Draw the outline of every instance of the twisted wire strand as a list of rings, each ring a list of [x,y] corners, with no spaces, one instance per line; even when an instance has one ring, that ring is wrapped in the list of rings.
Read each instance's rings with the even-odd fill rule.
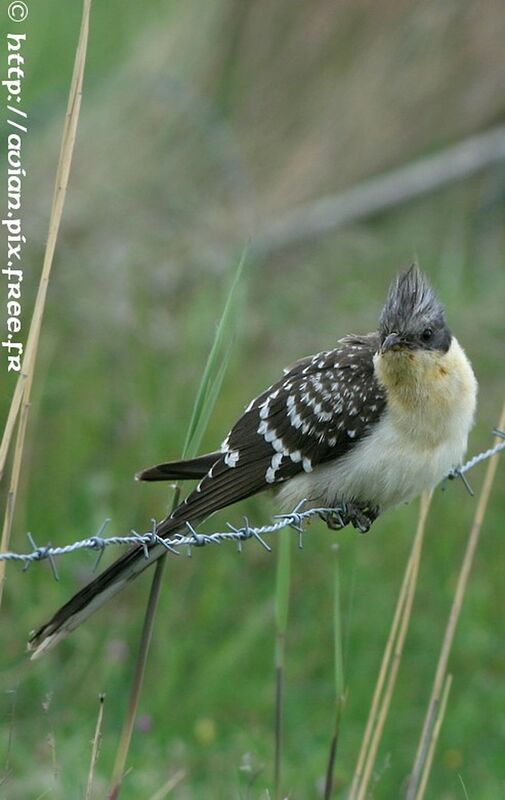
[[[31,533],[27,534],[32,549],[29,553],[7,552],[0,553],[0,561],[23,562],[25,571],[35,561],[49,560],[54,577],[58,580],[55,557],[65,555],[83,549],[98,551],[99,555],[94,568],[96,569],[105,549],[112,545],[139,545],[143,547],[146,560],[150,557],[149,548],[159,543],[174,555],[180,555],[180,548],[187,547],[189,556],[193,547],[202,547],[206,545],[234,541],[240,552],[242,543],[254,537],[265,550],[271,551],[270,547],[263,537],[287,527],[293,528],[299,535],[299,546],[303,548],[304,523],[314,516],[345,513],[345,507],[327,508],[312,508],[301,511],[306,500],[302,500],[291,513],[275,515],[270,523],[257,527],[251,527],[247,518],[244,518],[244,524],[240,529],[227,522],[228,530],[205,534],[197,532],[188,521],[186,524],[187,534],[179,533],[167,538],[157,536],[155,519],[151,531],[140,534],[133,529],[129,535],[104,537],[103,534],[111,519],[106,519],[95,535],[63,546],[37,546]],[[483,461],[505,450],[505,431],[494,430],[495,434],[503,439],[493,447],[475,456],[460,467],[451,471],[447,478],[462,478],[468,491],[473,494],[465,476],[467,472]]]

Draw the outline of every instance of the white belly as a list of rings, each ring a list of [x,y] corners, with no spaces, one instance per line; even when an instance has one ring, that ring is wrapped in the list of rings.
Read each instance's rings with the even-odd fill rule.
[[[449,474],[451,469],[461,463],[467,445],[467,429],[456,433],[450,438],[435,446],[413,441],[397,430],[390,417],[386,416],[381,420],[372,434],[357,445],[349,454],[329,463],[318,466],[310,473],[296,476],[281,488],[279,495],[283,508],[291,510],[301,499],[307,499],[310,505],[333,507],[340,502],[359,502],[371,504],[383,511],[402,502],[408,501],[426,489],[431,489]]]

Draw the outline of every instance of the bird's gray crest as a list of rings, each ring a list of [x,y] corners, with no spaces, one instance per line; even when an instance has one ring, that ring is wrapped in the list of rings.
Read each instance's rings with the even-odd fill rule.
[[[444,314],[444,309],[428,280],[414,262],[409,269],[400,273],[390,286],[384,307],[380,317],[380,330],[382,335],[386,335],[392,332],[403,334],[415,331],[429,325],[440,327],[445,325]]]

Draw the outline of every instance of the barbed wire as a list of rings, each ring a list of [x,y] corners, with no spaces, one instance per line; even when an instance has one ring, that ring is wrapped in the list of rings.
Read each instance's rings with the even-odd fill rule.
[[[111,519],[106,519],[96,535],[62,546],[37,546],[31,533],[27,534],[32,549],[29,553],[7,552],[0,553],[0,560],[4,561],[23,562],[25,571],[35,561],[49,560],[55,580],[59,579],[55,561],[55,557],[86,549],[100,552],[94,567],[95,571],[106,548],[113,545],[137,545],[143,547],[146,559],[149,559],[149,549],[155,545],[161,545],[168,551],[175,555],[180,555],[181,548],[187,548],[189,556],[193,547],[201,547],[206,545],[234,541],[240,552],[242,543],[254,537],[267,551],[272,550],[263,537],[268,534],[273,534],[285,528],[293,528],[298,534],[299,547],[303,547],[304,523],[314,516],[340,515],[346,513],[345,505],[334,508],[312,508],[302,511],[303,505],[308,501],[302,500],[290,513],[275,515],[270,523],[259,527],[251,527],[247,518],[244,518],[244,524],[240,529],[227,522],[228,530],[205,534],[197,532],[190,523],[186,522],[187,533],[178,533],[166,538],[160,537],[156,532],[156,521],[152,520],[153,527],[151,531],[141,534],[132,529],[130,535],[104,537],[103,534]],[[504,441],[475,456],[460,467],[454,470],[448,475],[449,479],[461,478],[470,494],[473,492],[465,476],[467,472],[483,461],[505,449],[505,431],[494,430],[495,435],[500,436]]]

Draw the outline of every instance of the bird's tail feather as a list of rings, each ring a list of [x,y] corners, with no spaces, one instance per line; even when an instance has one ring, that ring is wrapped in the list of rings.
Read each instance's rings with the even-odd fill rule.
[[[164,463],[145,469],[136,474],[136,480],[148,481],[181,480],[204,477],[220,456],[221,452],[213,452],[188,460],[176,461]]]
[[[77,593],[55,613],[51,620],[33,634],[28,643],[28,648],[33,651],[32,658],[36,658],[53,647],[69,633],[77,627],[104,603],[112,597],[158,558],[166,552],[166,548],[161,543],[149,546],[149,557],[145,557],[144,547],[138,546],[114,562],[101,574]],[[172,480],[198,478],[204,477],[223,454],[214,452],[190,460],[170,462],[143,470],[136,476],[138,480]],[[192,514],[186,500],[174,513],[159,523],[156,529],[157,535],[163,538],[184,528],[188,518],[196,524],[215,510],[212,506],[200,508],[197,502]],[[222,507],[223,503],[218,502],[216,508]],[[198,493],[196,496],[199,502],[201,498]]]
[[[135,548],[118,559],[95,579],[78,592],[54,614],[51,620],[31,635],[28,644],[28,649],[33,651],[32,659],[37,658],[55,645],[91,615],[95,610],[121,590],[124,586],[157,560],[167,549],[161,544],[156,544],[149,548],[149,557],[146,559],[143,547]],[[173,522],[169,518],[162,523],[163,531],[159,528],[159,533],[165,535],[176,530],[181,524]]]

